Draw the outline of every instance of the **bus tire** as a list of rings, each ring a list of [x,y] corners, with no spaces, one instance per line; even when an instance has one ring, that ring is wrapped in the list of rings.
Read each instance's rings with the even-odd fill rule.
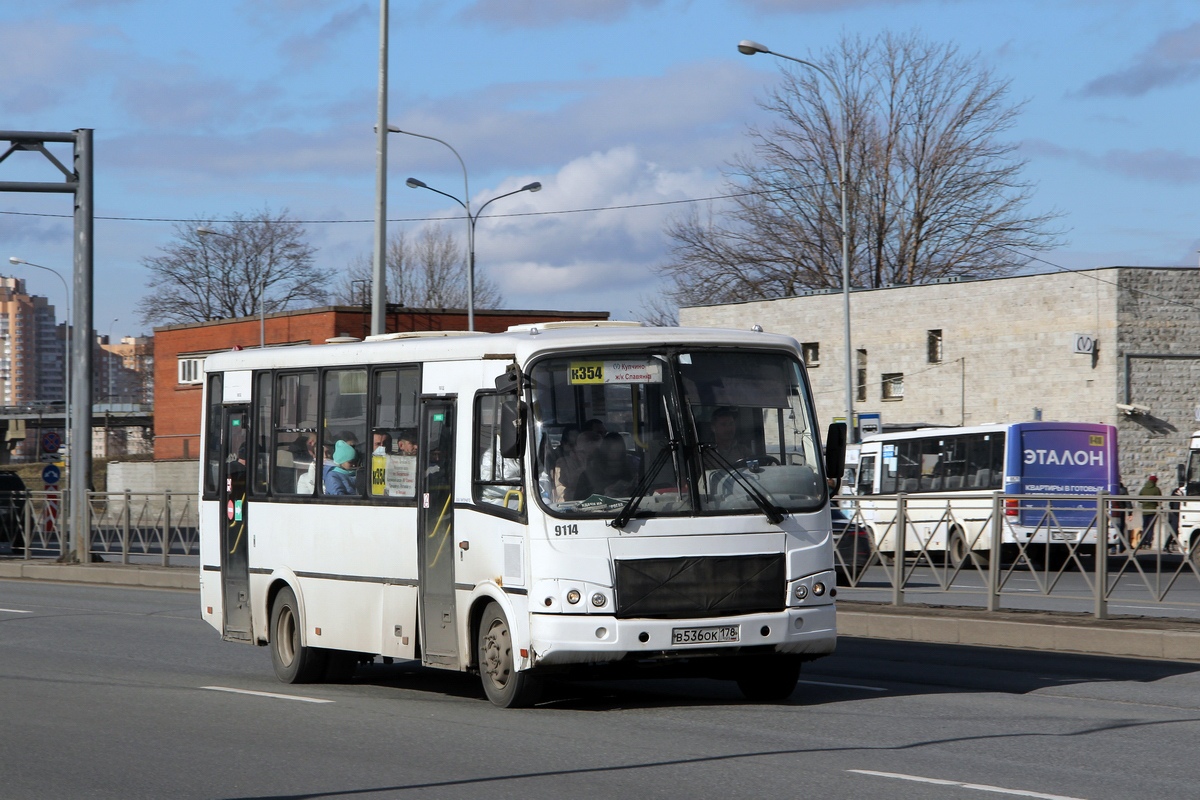
[[[320,680],[324,673],[328,655],[327,651],[302,645],[300,609],[295,595],[291,587],[284,587],[277,595],[272,606],[269,631],[271,655],[275,674],[280,681],[286,683],[308,683]]]
[[[1200,572],[1200,529],[1191,531],[1187,546],[1181,545],[1181,549],[1183,549],[1185,559],[1190,559],[1195,568]]]
[[[958,527],[951,530],[947,552],[949,559],[948,566],[958,566],[969,560],[971,555],[962,532]]]
[[[787,700],[795,690],[801,670],[801,660],[795,656],[775,655],[743,658],[736,668],[736,683],[745,698],[753,702],[781,702]]]
[[[476,647],[481,682],[486,695],[493,704],[502,708],[512,708],[527,707],[536,702],[540,693],[540,681],[527,670],[519,671],[515,669],[511,628],[499,604],[490,601],[484,610],[479,626]]]
[[[951,533],[949,551],[952,565],[957,566],[969,560],[979,569],[988,569],[990,560],[990,552],[983,550],[972,550],[967,544],[964,533],[960,528],[954,528]]]

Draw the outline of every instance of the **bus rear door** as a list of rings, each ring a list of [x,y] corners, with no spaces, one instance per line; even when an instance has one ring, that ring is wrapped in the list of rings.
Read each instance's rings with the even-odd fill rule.
[[[419,588],[421,650],[423,663],[450,666],[458,665],[458,652],[454,581],[455,548],[453,531],[454,513],[453,502],[455,399],[443,397],[429,397],[421,399],[421,428],[418,456],[418,556],[420,560]]]
[[[248,481],[247,458],[249,410],[245,405],[223,406],[222,421],[223,473],[220,484],[221,532],[220,540],[222,585],[224,614],[223,637],[228,640],[251,641],[252,629],[249,590],[247,514],[246,502]]]

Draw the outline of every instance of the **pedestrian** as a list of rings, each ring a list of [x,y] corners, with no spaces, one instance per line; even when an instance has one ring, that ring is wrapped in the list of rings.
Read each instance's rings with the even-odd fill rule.
[[[1140,503],[1142,522],[1142,534],[1136,549],[1152,546],[1155,525],[1159,507],[1159,502],[1155,500],[1147,500]],[[1139,492],[1139,496],[1150,497],[1162,497],[1162,492],[1157,483],[1158,479],[1156,475],[1150,475]]]

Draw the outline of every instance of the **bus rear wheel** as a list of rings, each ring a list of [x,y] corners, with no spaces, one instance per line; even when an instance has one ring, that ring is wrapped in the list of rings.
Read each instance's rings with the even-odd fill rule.
[[[272,660],[275,673],[278,679],[285,683],[310,683],[318,680],[323,676],[327,659],[327,651],[302,645],[301,625],[297,599],[292,589],[285,586],[278,594],[272,606],[269,631]]]
[[[979,569],[987,569],[989,565],[989,555],[988,551],[971,550],[967,543],[964,532],[958,528],[954,528],[951,533],[950,542],[948,549],[951,561],[950,566],[969,565],[964,563],[972,560]]]
[[[500,606],[494,602],[489,602],[485,609],[478,628],[477,651],[479,671],[482,685],[489,700],[498,707],[509,708],[527,707],[535,702],[540,694],[540,681],[528,671],[518,671],[515,667],[511,628]]]
[[[738,687],[746,699],[755,702],[780,702],[788,699],[795,690],[801,670],[801,660],[793,656],[746,657],[738,666],[735,679]]]

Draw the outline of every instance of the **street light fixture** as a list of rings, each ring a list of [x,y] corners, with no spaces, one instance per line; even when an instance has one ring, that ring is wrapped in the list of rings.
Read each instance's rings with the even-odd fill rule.
[[[766,54],[798,63],[815,71],[825,78],[837,96],[842,113],[842,131],[839,150],[839,187],[841,203],[843,304],[844,308],[845,372],[845,410],[848,441],[854,443],[857,439],[854,423],[854,367],[851,335],[848,209],[847,200],[847,140],[849,135],[848,118],[848,106],[844,94],[836,81],[827,70],[812,62],[775,52],[760,43],[743,39],[737,46],[738,52],[745,55]]]
[[[454,196],[433,188],[414,178],[407,179],[406,184],[409,188],[424,188],[452,199],[464,208],[467,222],[468,242],[468,330],[474,331],[474,306],[475,270],[474,243],[476,222],[484,207],[495,200],[525,191],[534,192],[540,191],[543,185],[539,182],[530,183],[515,191],[500,195],[489,200],[473,215],[470,208],[470,195],[468,183],[468,175],[465,163],[455,148],[447,142],[438,138],[400,129],[393,125],[387,125],[388,133],[397,133],[438,142],[451,150],[459,162],[462,169],[464,182],[464,192],[462,200]]]
[[[70,293],[64,277],[57,270],[13,256],[9,258],[9,262],[14,265],[24,265],[44,270],[55,274],[63,284],[66,303],[66,324],[64,332],[64,352],[65,356],[64,367],[64,444],[66,448],[66,454],[63,459],[64,468],[68,468],[71,451],[71,418],[70,414],[71,396],[70,388],[71,384],[71,308]]]
[[[260,319],[260,348],[265,348],[265,285],[267,270],[261,269],[260,276],[259,315]],[[231,239],[240,243],[249,250],[253,248],[251,244],[241,237],[209,228],[205,226],[195,228],[196,233],[202,236],[209,235],[220,236]]]
[[[472,215],[466,202],[452,195],[432,187],[417,179],[411,177],[406,180],[406,185],[410,188],[423,188],[453,200],[463,206],[467,216],[469,233],[468,240],[469,253],[468,260],[468,329],[474,332],[474,294],[475,272],[475,226],[484,209],[494,201],[523,192],[535,193],[541,190],[542,184],[536,181],[527,184],[516,190],[499,195],[488,200]]]

